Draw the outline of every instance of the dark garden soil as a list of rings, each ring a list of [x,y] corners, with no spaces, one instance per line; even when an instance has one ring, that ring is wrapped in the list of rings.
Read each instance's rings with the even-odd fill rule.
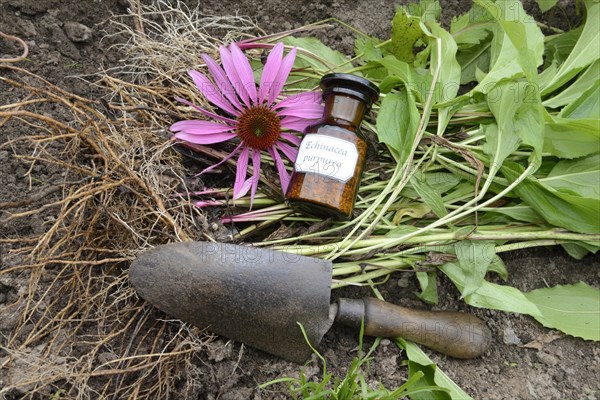
[[[493,344],[484,357],[473,360],[455,360],[427,351],[436,364],[470,395],[478,399],[600,399],[600,345],[561,335],[535,349],[522,346],[537,339],[542,342],[552,333],[527,316],[471,308],[459,300],[460,295],[450,282],[440,279],[440,302],[434,309],[471,311],[488,323],[493,333]],[[127,13],[127,0],[0,0],[0,31],[23,38],[31,48],[28,59],[18,65],[73,93],[90,98],[99,98],[107,93],[74,76],[98,73],[100,64],[108,67],[119,65],[120,55],[109,47],[117,38],[106,39],[104,35],[115,30],[109,21],[111,15]],[[298,376],[299,366],[217,337],[197,354],[194,368],[187,370],[188,376],[180,377],[182,392],[171,394],[171,398],[217,399],[287,399],[284,384],[259,391],[257,385],[284,375]],[[200,3],[200,9],[207,14],[227,15],[237,13],[251,17],[267,32],[286,30],[334,16],[360,30],[379,37],[387,37],[395,2],[388,0],[323,0],[315,2],[268,0],[263,2],[251,0],[211,0]],[[582,281],[600,288],[600,257],[595,256],[576,261],[557,248],[517,251],[502,255],[509,269],[509,284],[524,290]],[[9,146],[0,149],[0,203],[30,198],[63,179],[60,170],[50,166],[36,165],[32,181],[27,173],[29,165],[14,156],[20,149]],[[26,277],[17,269],[12,274],[0,275],[0,394],[20,374],[35,373],[26,364],[15,362],[12,369],[3,364],[7,355],[4,350],[18,319],[14,307],[27,287]],[[401,385],[406,378],[405,356],[390,340],[384,340],[374,355],[367,374],[369,382],[381,381],[388,389]],[[320,349],[327,359],[329,371],[342,375],[357,351],[357,333],[335,327],[325,338]],[[387,300],[410,307],[427,308],[416,296],[417,287],[414,277],[408,273],[394,275],[382,290]],[[542,15],[534,1],[525,4],[535,17],[549,25],[567,29],[578,21],[573,1],[561,1],[560,6]],[[44,232],[44,222],[52,219],[51,213],[0,225],[0,239],[14,238]],[[327,44],[347,53],[352,50],[353,40],[348,29],[338,27],[315,33]],[[442,18],[445,22],[471,7],[466,0],[442,0]],[[0,81],[0,108],[24,97]],[[24,126],[18,129],[0,128],[0,145],[30,131]],[[21,50],[16,43],[0,39],[0,57],[17,56]],[[351,288],[333,294],[357,297],[368,294],[367,288]],[[309,378],[317,378],[321,372],[314,361],[303,370]],[[4,393],[9,400],[27,394],[26,388]],[[0,221],[16,210],[0,208]],[[8,250],[8,244],[0,242],[0,257]],[[15,73],[0,69],[0,73],[10,78]],[[0,259],[0,269],[15,266],[4,262]],[[51,108],[46,113],[60,119]],[[151,317],[166,318],[157,311]],[[28,352],[41,351],[38,344]],[[80,398],[97,398],[91,393]],[[195,7],[197,2],[189,0],[188,5]],[[184,395],[184,388],[195,388]]]

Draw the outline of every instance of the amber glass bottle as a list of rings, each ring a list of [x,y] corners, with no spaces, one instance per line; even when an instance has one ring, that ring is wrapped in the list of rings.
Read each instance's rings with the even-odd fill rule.
[[[320,122],[307,128],[300,146],[289,186],[286,193],[286,198],[292,207],[306,213],[322,217],[332,217],[338,219],[348,219],[352,214],[364,165],[367,145],[359,129],[362,119],[379,96],[379,90],[376,86],[364,78],[349,74],[335,73],[323,76],[320,85],[323,91],[324,114]]]

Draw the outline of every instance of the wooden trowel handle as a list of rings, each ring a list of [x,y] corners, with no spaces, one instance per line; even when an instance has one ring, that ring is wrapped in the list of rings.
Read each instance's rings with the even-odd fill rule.
[[[484,322],[475,316],[466,313],[456,312],[413,310],[373,298],[355,299],[346,299],[342,298],[337,301],[338,309],[335,321],[351,327],[360,328],[362,319],[364,316],[364,333],[369,336],[400,337],[420,344],[447,355],[458,358],[472,358],[480,356],[486,351],[490,344],[491,334]]]

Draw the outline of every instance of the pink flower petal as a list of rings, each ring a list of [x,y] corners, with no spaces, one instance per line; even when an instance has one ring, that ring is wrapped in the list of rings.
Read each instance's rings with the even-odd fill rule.
[[[253,148],[252,152],[253,172],[252,183],[250,203],[250,209],[252,208],[252,204],[256,193],[259,181],[260,176],[261,160],[261,154],[260,150],[254,149]]]
[[[236,128],[231,126],[209,121],[199,120],[182,120],[171,125],[170,130],[174,132],[180,132],[199,135],[208,134],[221,133],[230,131]]]
[[[277,140],[276,144],[277,146],[284,154],[290,161],[295,162],[297,156],[298,150],[297,148],[293,147],[286,143]]]
[[[223,96],[220,92],[209,79],[198,71],[191,70],[187,72],[192,78],[201,93],[212,103],[218,107],[231,114],[237,116],[241,115]]]
[[[280,42],[271,50],[262,73],[258,94],[259,103],[262,103],[271,90],[275,82],[282,60],[284,45]]]
[[[294,144],[297,146],[299,146],[301,142],[302,139],[295,135],[290,133],[285,132],[281,132],[279,136]]]
[[[283,193],[285,194],[287,190],[291,178],[286,169],[282,159],[274,146],[272,146],[267,149],[275,162],[280,177],[280,181],[282,188]]]
[[[223,70],[212,58],[205,54],[202,54],[202,57],[206,64],[214,79],[222,93],[226,96],[230,103],[239,110],[243,110],[242,106],[238,99],[237,95],[230,82],[227,76]]]
[[[309,120],[302,118],[289,116],[285,116],[281,121],[281,127],[287,129],[295,131],[302,132],[310,125],[314,124],[317,121],[313,120]]]
[[[225,133],[203,134],[191,134],[183,132],[179,132],[174,135],[175,139],[181,140],[192,143],[197,144],[208,144],[219,143],[231,139],[237,135],[234,133]]]
[[[175,97],[176,100],[185,104],[192,107],[203,114],[211,118],[216,119],[234,124],[238,123],[234,120],[230,118],[224,117],[204,109],[184,99],[179,97]]]
[[[273,107],[274,110],[286,107],[290,107],[300,105],[316,103],[320,104],[322,100],[322,96],[321,92],[317,91],[309,91],[289,96],[275,104]]]
[[[196,175],[197,176],[201,175],[205,173],[214,169],[233,157],[244,144],[243,142],[239,142],[241,143],[229,154],[220,161],[217,163],[213,165],[206,168]]]
[[[242,150],[238,159],[236,171],[236,176],[234,186],[234,191],[233,196],[235,200],[243,196],[247,193],[251,186],[251,181],[246,179],[249,155],[249,149],[246,145]]]
[[[276,100],[280,93],[284,85],[287,80],[294,63],[296,54],[296,48],[293,48],[283,59],[277,75],[269,93],[269,104],[272,104]]]
[[[238,94],[246,106],[250,108],[251,104],[250,99],[247,91],[244,87],[244,85],[238,74],[231,52],[226,48],[224,46],[220,46],[220,52],[222,64],[227,76]]]
[[[283,116],[291,116],[303,118],[308,119],[314,119],[322,117],[323,113],[323,106],[314,102],[313,104],[305,104],[286,108],[278,111],[276,115]]]
[[[253,71],[249,62],[247,58],[244,54],[235,43],[230,44],[230,49],[235,68],[237,72],[239,78],[242,83],[243,87],[248,94],[252,102],[255,104],[257,103],[257,94]]]

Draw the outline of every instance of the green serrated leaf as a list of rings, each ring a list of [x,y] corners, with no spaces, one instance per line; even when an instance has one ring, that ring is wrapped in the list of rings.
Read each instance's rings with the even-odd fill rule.
[[[413,49],[415,42],[423,36],[419,23],[420,18],[409,15],[403,7],[398,8],[392,21],[392,30],[391,34],[392,46],[392,51],[396,58],[407,63],[412,63],[414,59]]]
[[[491,262],[495,259],[495,243],[486,241],[474,241],[464,240],[458,242],[454,245],[456,255],[458,259],[458,265],[464,274],[463,287],[461,290],[461,299],[471,294],[480,288],[484,280],[485,275]]]
[[[600,291],[582,282],[572,285],[560,285],[550,288],[537,289],[526,294],[527,299],[534,303],[541,312],[541,316],[535,318],[546,327],[557,329],[570,335],[589,340],[600,341]]]
[[[380,141],[387,144],[392,154],[398,163],[403,164],[408,158],[418,127],[420,116],[413,95],[405,89],[402,89],[395,93],[388,94],[382,101],[377,120],[377,125],[378,137]]]

